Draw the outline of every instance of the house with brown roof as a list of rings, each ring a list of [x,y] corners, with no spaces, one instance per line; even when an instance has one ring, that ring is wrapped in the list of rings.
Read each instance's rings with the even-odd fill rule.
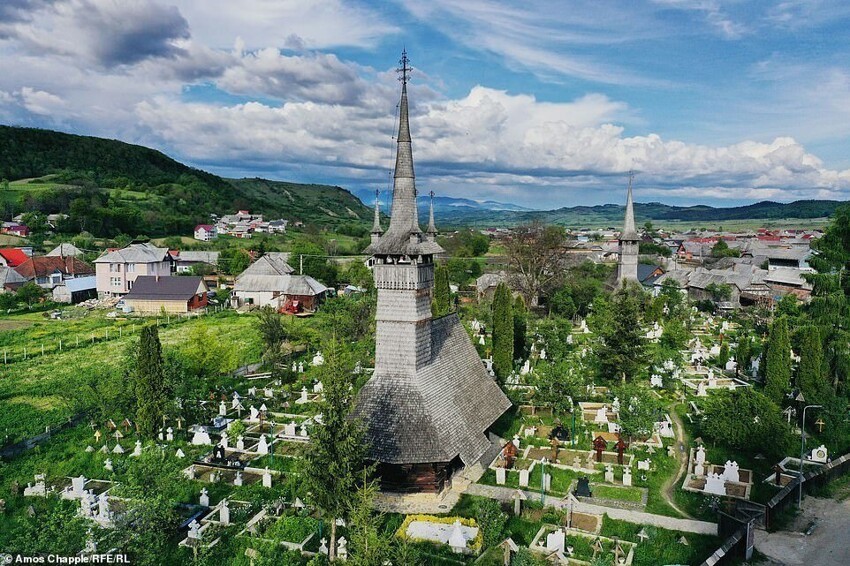
[[[125,304],[130,306],[133,310],[142,314],[154,314],[164,311],[170,313],[186,313],[206,307],[208,303],[208,288],[201,277],[185,276],[166,277],[150,276],[137,276],[133,287],[123,298]]]
[[[66,280],[78,277],[85,277],[94,275],[95,269],[85,262],[75,257],[49,256],[40,256],[30,258],[13,269],[28,281],[33,281],[43,288],[51,290]]]

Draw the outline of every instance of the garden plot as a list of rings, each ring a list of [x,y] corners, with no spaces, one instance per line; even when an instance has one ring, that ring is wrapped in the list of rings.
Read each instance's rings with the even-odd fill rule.
[[[560,564],[578,565],[602,562],[600,563],[630,566],[634,559],[634,551],[637,544],[587,533],[577,529],[569,529],[549,524],[544,524],[537,533],[529,547],[534,552],[548,556],[556,555]]]

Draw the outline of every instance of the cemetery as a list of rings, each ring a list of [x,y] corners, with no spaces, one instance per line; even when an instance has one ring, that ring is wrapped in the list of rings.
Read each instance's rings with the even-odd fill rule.
[[[587,261],[571,267],[554,288],[531,291],[511,279],[489,297],[453,292],[433,218],[426,233],[418,229],[405,89],[400,111],[399,155],[390,225],[376,208],[373,230],[363,236],[374,288],[330,298],[308,318],[266,309],[215,312],[192,318],[158,317],[144,325],[128,317],[75,306],[59,318],[22,312],[16,333],[0,331],[0,347],[8,350],[0,377],[0,430],[4,436],[0,485],[0,549],[24,553],[92,554],[97,549],[129,554],[143,563],[321,564],[349,560],[365,564],[598,564],[645,566],[699,563],[721,547],[718,513],[767,508],[774,498],[786,498],[801,475],[826,469],[850,449],[850,430],[838,378],[827,380],[825,368],[844,367],[835,346],[825,351],[805,328],[826,324],[796,298],[740,310],[721,309],[709,299],[694,300],[669,281],[646,290],[626,275],[637,243],[633,217],[625,223],[618,271]]]

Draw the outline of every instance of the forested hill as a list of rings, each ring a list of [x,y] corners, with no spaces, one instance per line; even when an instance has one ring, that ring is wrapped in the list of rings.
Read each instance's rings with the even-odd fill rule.
[[[222,215],[238,209],[246,209],[275,218],[298,220],[323,227],[346,225],[369,226],[371,217],[369,209],[350,193],[337,186],[311,185],[254,179],[231,180],[189,167],[156,150],[118,141],[38,129],[0,126],[0,181],[4,180],[0,194],[3,220],[21,212],[66,213],[71,217],[58,229],[72,233],[85,230],[97,236],[114,236],[118,234],[158,236],[189,233],[196,224],[208,221],[210,213]]]
[[[764,201],[745,206],[720,208],[702,205],[688,207],[672,206],[659,203],[635,203],[634,208],[636,219],[640,224],[646,221],[674,221],[716,224],[723,221],[746,220],[808,219],[830,217],[837,207],[845,203],[841,201],[821,200],[801,200],[790,203]],[[441,219],[443,226],[509,226],[536,221],[563,225],[571,228],[592,227],[619,227],[622,223],[625,210],[623,205],[607,204],[606,205],[566,207],[547,211],[510,211],[462,210],[444,212]]]

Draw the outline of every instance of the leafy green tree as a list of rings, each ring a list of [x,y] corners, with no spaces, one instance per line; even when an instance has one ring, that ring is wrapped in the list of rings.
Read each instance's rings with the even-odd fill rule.
[[[554,415],[562,417],[573,411],[573,399],[585,392],[586,382],[574,369],[573,364],[567,361],[558,361],[560,362],[547,364],[535,371],[537,379],[536,383],[535,402],[551,408]]]
[[[331,526],[329,558],[333,561],[335,557],[336,541],[336,518],[348,519],[366,466],[364,459],[366,452],[363,424],[359,421],[350,417],[350,410],[353,404],[352,373],[353,368],[347,353],[336,339],[331,339],[323,349],[325,353],[325,362],[320,368],[320,377],[324,387],[324,400],[320,406],[323,421],[312,430],[310,447],[305,456],[304,483],[314,504],[329,518]]]
[[[735,354],[735,359],[741,372],[747,372],[749,369],[751,364],[753,353],[753,347],[751,339],[747,336],[743,336],[739,339]]]
[[[791,348],[787,320],[784,316],[777,317],[771,326],[766,347],[765,362],[765,394],[777,404],[781,403],[790,386],[791,380]]]
[[[26,304],[31,307],[34,304],[41,301],[46,295],[46,290],[35,283],[35,282],[31,281],[26,283],[17,289],[16,294],[17,300]]]
[[[746,451],[756,449],[771,457],[782,457],[790,446],[791,436],[790,430],[779,406],[763,394],[750,388],[739,388],[733,391],[723,390],[712,393],[704,402],[704,415],[700,425],[703,438],[707,440],[732,449]]]
[[[528,313],[525,302],[519,294],[514,301],[512,312],[513,316],[514,338],[513,354],[516,359],[525,359],[528,353],[527,348],[527,335]]]
[[[732,295],[732,289],[731,285],[723,283],[718,284],[716,283],[711,283],[706,286],[705,290],[710,294],[712,300],[716,302],[719,301],[728,301]]]
[[[141,435],[148,437],[153,437],[160,426],[170,399],[168,385],[163,368],[162,350],[156,326],[147,325],[142,328],[136,352],[134,364],[131,375],[136,401],[136,419]]]
[[[647,438],[653,431],[654,423],[660,419],[664,405],[659,398],[648,388],[634,384],[628,384],[618,388],[615,392],[620,401],[620,406],[618,423],[621,428],[621,434],[630,438]]]
[[[730,248],[726,242],[721,238],[712,248],[711,252],[711,256],[720,258],[725,257],[740,257],[740,250]]]
[[[564,227],[537,223],[533,223],[516,227],[504,243],[509,265],[516,278],[527,305],[534,306],[540,297],[548,295],[555,288],[563,273],[561,263],[565,255],[567,237]]]
[[[496,289],[492,306],[493,318],[493,330],[492,334],[493,350],[493,368],[497,378],[504,382],[513,370],[514,352],[514,327],[512,309],[512,295],[506,284],[500,283]]]
[[[222,271],[230,275],[238,275],[250,265],[251,261],[251,257],[243,248],[233,247],[221,250],[219,257],[219,265]]]
[[[553,294],[549,301],[549,313],[569,318],[573,318],[577,314],[578,310],[573,299],[570,288],[562,287]]]
[[[449,284],[449,275],[447,267],[439,263],[435,268],[434,275],[434,296],[432,304],[432,312],[434,317],[441,317],[451,312],[451,292]]]
[[[641,290],[633,286],[623,286],[613,296],[609,306],[597,309],[597,332],[601,341],[596,351],[600,375],[606,379],[620,379],[624,382],[634,379],[643,366],[647,356],[645,338],[641,328],[640,297]]]
[[[335,263],[331,263],[328,259],[328,252],[315,243],[304,241],[300,241],[293,246],[291,253],[291,262],[297,273],[300,271],[303,264],[303,274],[308,275],[314,278],[329,287],[336,287],[338,280],[338,269]]]
[[[371,291],[374,286],[374,280],[372,274],[362,261],[353,261],[347,264],[341,275],[342,280],[352,285]]]

